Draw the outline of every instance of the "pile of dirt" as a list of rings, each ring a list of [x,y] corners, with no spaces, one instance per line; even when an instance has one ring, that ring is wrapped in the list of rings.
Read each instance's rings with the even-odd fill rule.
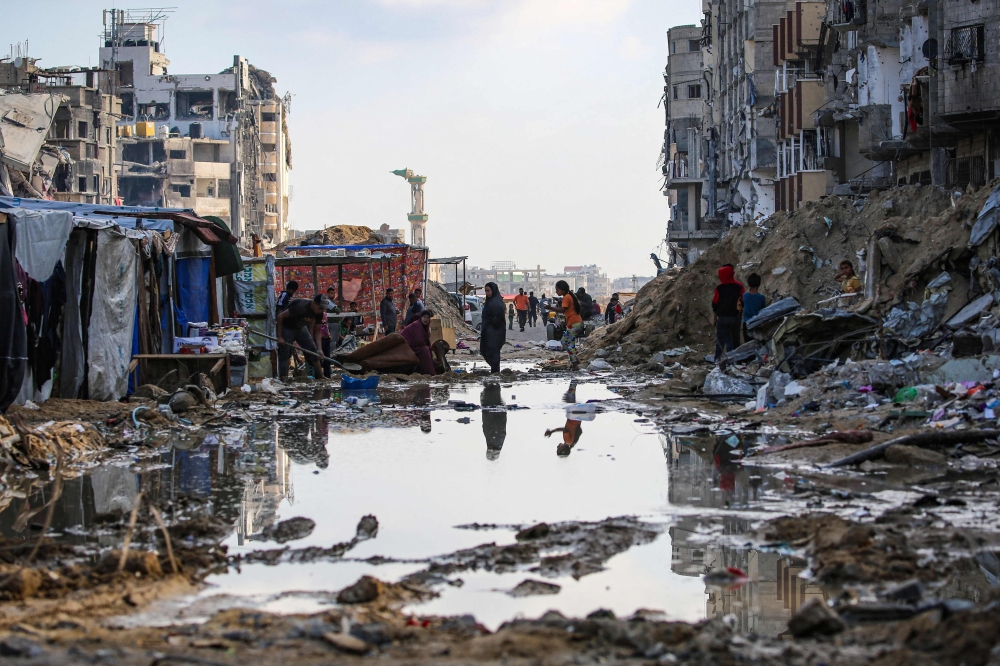
[[[347,225],[336,225],[327,228],[303,238],[287,241],[276,246],[275,249],[283,249],[287,247],[315,245],[379,245],[384,243],[382,238],[367,226]]]
[[[791,296],[808,310],[841,292],[833,278],[841,260],[850,259],[859,275],[872,237],[889,246],[882,254],[878,296],[867,314],[875,317],[902,300],[921,302],[927,281],[945,268],[961,281],[968,275],[968,261],[973,252],[966,250],[972,224],[993,188],[991,183],[972,192],[957,196],[938,187],[911,185],[871,195],[863,202],[834,196],[808,203],[792,214],[775,213],[759,226],[749,225],[732,230],[688,267],[672,269],[644,286],[637,295],[632,313],[616,324],[598,329],[589,339],[589,349],[622,347],[622,360],[629,363],[645,363],[654,352],[686,345],[706,353],[714,349],[711,299],[719,267],[728,263],[736,266],[737,278],[745,283],[751,273],[762,275],[762,291],[770,303]],[[967,284],[954,284],[955,304],[949,302],[949,312],[957,311],[966,300]]]
[[[464,316],[460,314],[457,306],[443,286],[433,281],[428,281],[424,301],[425,307],[431,310],[441,319],[444,326],[454,328],[457,335],[476,335],[475,331],[465,323]]]

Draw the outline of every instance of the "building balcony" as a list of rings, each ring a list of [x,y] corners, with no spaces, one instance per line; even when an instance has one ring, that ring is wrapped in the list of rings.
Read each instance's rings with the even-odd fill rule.
[[[666,162],[662,168],[662,173],[667,177],[666,184],[667,189],[677,189],[694,184],[701,184],[702,180],[696,173],[692,173],[689,167],[689,163],[687,157],[677,157]]]

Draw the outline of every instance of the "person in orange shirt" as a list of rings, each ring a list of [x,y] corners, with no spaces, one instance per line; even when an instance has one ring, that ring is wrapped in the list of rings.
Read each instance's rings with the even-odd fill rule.
[[[566,322],[566,330],[561,339],[562,346],[569,353],[570,366],[571,370],[579,370],[575,340],[583,333],[583,322],[580,312],[580,304],[575,294],[570,291],[568,283],[561,279],[555,286],[557,295],[561,297],[561,305],[551,306],[552,310],[564,314]]]
[[[562,432],[563,442],[557,446],[556,452],[558,457],[565,457],[570,455],[572,449],[578,442],[582,434],[581,420],[567,419],[564,427],[560,428],[546,430],[545,436],[548,437],[557,432]]]
[[[519,293],[514,298],[514,303],[517,313],[517,318],[521,333],[524,332],[528,313],[529,299],[525,293],[523,288],[519,288]]]

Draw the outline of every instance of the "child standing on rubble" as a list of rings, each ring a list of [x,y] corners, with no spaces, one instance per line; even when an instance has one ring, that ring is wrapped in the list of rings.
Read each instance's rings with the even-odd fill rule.
[[[720,283],[715,287],[712,302],[717,339],[714,361],[718,363],[724,353],[733,350],[739,345],[741,330],[741,321],[739,307],[744,291],[744,285],[735,279],[735,269],[733,265],[727,264],[718,269]]]
[[[579,369],[575,341],[583,332],[583,320],[581,316],[581,306],[577,296],[570,291],[568,283],[564,280],[559,280],[555,285],[557,295],[562,298],[560,306],[552,306],[552,310],[565,315],[566,328],[561,340],[563,348],[569,353],[570,369],[574,371]]]
[[[842,260],[838,266],[839,270],[834,276],[834,280],[840,283],[844,293],[856,293],[862,291],[862,285],[859,279],[855,274],[852,263],[848,260]]]
[[[747,328],[747,322],[758,314],[766,306],[766,297],[758,292],[762,281],[759,274],[753,273],[747,277],[748,291],[744,293],[741,300],[742,314],[742,325],[743,339],[744,343],[749,341],[750,337]]]

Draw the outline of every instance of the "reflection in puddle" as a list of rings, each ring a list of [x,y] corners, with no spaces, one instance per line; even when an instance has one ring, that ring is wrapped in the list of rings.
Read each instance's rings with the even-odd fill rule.
[[[411,609],[415,613],[472,614],[491,628],[517,615],[536,616],[553,607],[568,615],[584,615],[602,606],[625,616],[642,607],[664,609],[671,619],[695,620],[733,614],[743,632],[777,636],[796,609],[811,597],[824,597],[824,590],[799,578],[805,563],[778,553],[742,547],[742,536],[767,513],[783,509],[796,480],[786,472],[741,462],[744,451],[762,436],[694,430],[688,435],[661,434],[654,423],[594,402],[621,399],[604,384],[541,380],[515,384],[491,383],[454,386],[423,384],[380,388],[366,411],[349,409],[338,401],[336,389],[295,389],[271,405],[258,404],[251,410],[257,422],[238,428],[217,429],[193,446],[107,463],[65,483],[52,527],[67,542],[102,549],[120,545],[120,525],[140,491],[175,514],[209,513],[234,527],[224,541],[232,555],[275,546],[261,540],[264,529],[298,515],[316,521],[313,532],[290,547],[327,546],[352,538],[359,517],[374,513],[380,522],[378,538],[358,544],[346,560],[272,566],[255,564],[208,577],[209,587],[194,598],[155,608],[134,622],[194,621],[222,608],[240,605],[302,613],[332,602],[330,595],[365,573],[394,581],[426,566],[412,562],[489,542],[514,543],[514,530],[455,529],[459,524],[528,525],[540,522],[599,521],[611,516],[635,516],[666,527],[658,538],[611,557],[605,569],[578,578],[559,576],[545,580],[562,586],[557,595],[515,598],[502,593],[536,574],[525,570],[502,574],[482,570],[461,572],[462,586],[439,586],[440,598]],[[10,506],[0,513],[0,533],[9,538],[31,539],[50,490],[42,486],[6,496]],[[734,566],[747,573],[751,582],[731,589],[705,587],[701,575]],[[152,534],[136,534],[137,547],[152,547]],[[379,565],[357,561],[377,555],[397,562]],[[975,583],[964,584],[968,594],[979,594]]]

